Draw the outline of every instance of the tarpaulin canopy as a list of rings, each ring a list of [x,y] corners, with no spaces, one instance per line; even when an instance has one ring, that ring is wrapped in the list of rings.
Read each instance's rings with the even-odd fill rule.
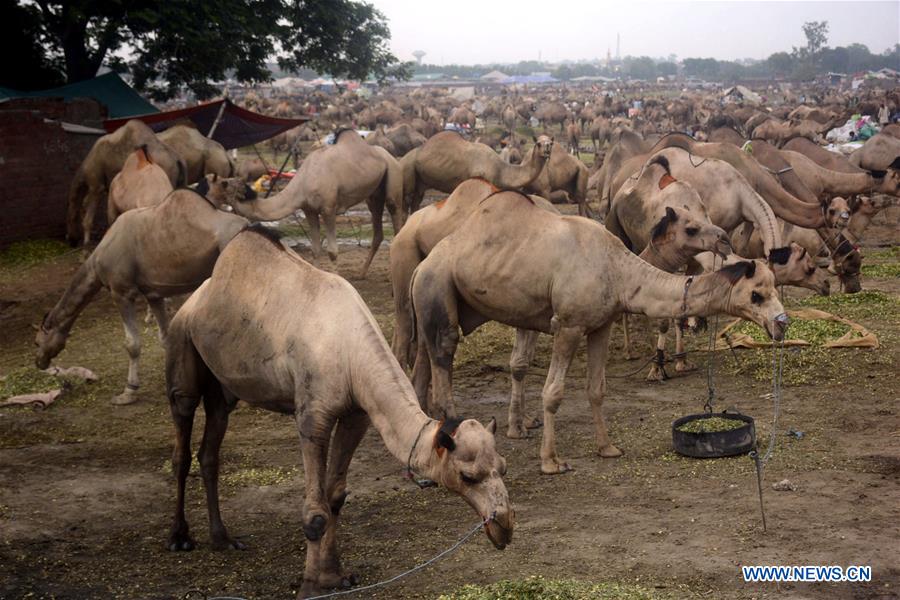
[[[226,98],[188,108],[153,114],[138,115],[130,118],[106,120],[103,124],[107,132],[113,132],[132,118],[140,119],[155,131],[162,131],[180,121],[191,120],[200,132],[218,142],[228,149],[246,146],[266,140],[308,121],[311,117],[303,115],[290,119],[270,117],[247,110],[236,105]]]
[[[109,118],[115,118],[152,113],[159,113],[158,109],[145,99],[132,88],[116,73],[111,72],[91,79],[47,90],[35,91],[21,91],[8,88],[0,87],[0,99],[28,97],[60,97],[69,100],[80,97],[93,98],[107,107]]]

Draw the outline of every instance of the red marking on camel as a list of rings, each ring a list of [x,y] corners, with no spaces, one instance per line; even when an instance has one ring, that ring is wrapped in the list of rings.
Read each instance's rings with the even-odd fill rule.
[[[447,200],[447,198],[442,199],[442,200],[435,202],[435,208],[439,210],[440,209],[444,206]]]
[[[153,163],[151,161],[143,148],[139,148],[135,151],[138,161],[137,169],[142,169]]]
[[[659,189],[662,190],[666,187],[672,183],[678,181],[674,177],[669,174],[664,174],[659,181]]]
[[[497,187],[493,184],[482,177],[474,177],[473,179],[480,181],[486,184],[490,187],[491,191],[492,194],[497,193],[501,191],[501,189]]]

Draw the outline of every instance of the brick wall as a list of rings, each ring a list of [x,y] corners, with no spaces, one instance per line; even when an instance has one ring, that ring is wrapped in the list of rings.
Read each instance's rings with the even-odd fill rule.
[[[66,133],[58,123],[45,123],[43,118],[63,118],[75,116],[72,112],[91,113],[79,105],[67,110],[67,106],[74,104],[44,99],[28,99],[25,103],[13,105],[5,102],[0,112],[0,249],[16,241],[38,238],[63,238],[65,231],[66,201],[69,185],[76,170],[96,140],[97,136]],[[81,124],[92,125],[91,118]],[[26,109],[22,104],[31,104]]]

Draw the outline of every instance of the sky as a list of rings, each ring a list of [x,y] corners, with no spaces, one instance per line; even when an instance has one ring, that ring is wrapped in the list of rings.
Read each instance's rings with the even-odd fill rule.
[[[674,54],[679,58],[704,57],[732,60],[743,58],[764,59],[772,53],[806,45],[801,27],[805,21],[829,21],[828,46],[862,43],[878,54],[900,41],[900,1],[859,2],[843,1],[776,2],[740,1],[646,2],[595,0],[369,0],[389,19],[392,51],[402,60],[413,60],[412,51],[426,51],[425,64],[467,64],[506,63],[539,59],[553,61],[605,58],[608,48],[615,58],[617,32],[621,37],[621,55],[664,57]]]

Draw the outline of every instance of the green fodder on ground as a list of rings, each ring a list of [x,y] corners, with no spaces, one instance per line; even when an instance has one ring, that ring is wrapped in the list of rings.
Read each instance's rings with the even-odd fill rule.
[[[884,278],[900,278],[900,262],[895,262],[893,263],[871,264],[863,264],[861,270],[861,271],[864,276]]]
[[[851,330],[850,326],[844,323],[823,319],[799,319],[795,318],[791,320],[784,340],[804,340],[815,346],[821,346],[829,341],[839,338]],[[758,342],[769,342],[770,338],[766,332],[755,323],[746,321],[733,328],[733,332],[746,334]]]
[[[787,303],[789,308],[802,307],[816,308],[846,318],[883,318],[893,321],[900,321],[900,299],[895,295],[878,291],[861,291],[854,294],[838,294],[827,296],[811,296]]]
[[[14,243],[0,252],[0,272],[11,271],[39,264],[72,251],[68,245],[60,240],[44,239],[36,239]]]
[[[43,393],[60,388],[65,384],[74,385],[84,380],[76,377],[57,377],[33,367],[25,367],[12,371],[0,380],[0,400],[4,400],[14,396]]]
[[[562,580],[552,580],[538,576],[516,581],[506,580],[487,585],[467,585],[454,592],[440,596],[438,600],[667,600],[674,597],[671,594],[637,585],[613,583],[594,583],[568,579]]]

